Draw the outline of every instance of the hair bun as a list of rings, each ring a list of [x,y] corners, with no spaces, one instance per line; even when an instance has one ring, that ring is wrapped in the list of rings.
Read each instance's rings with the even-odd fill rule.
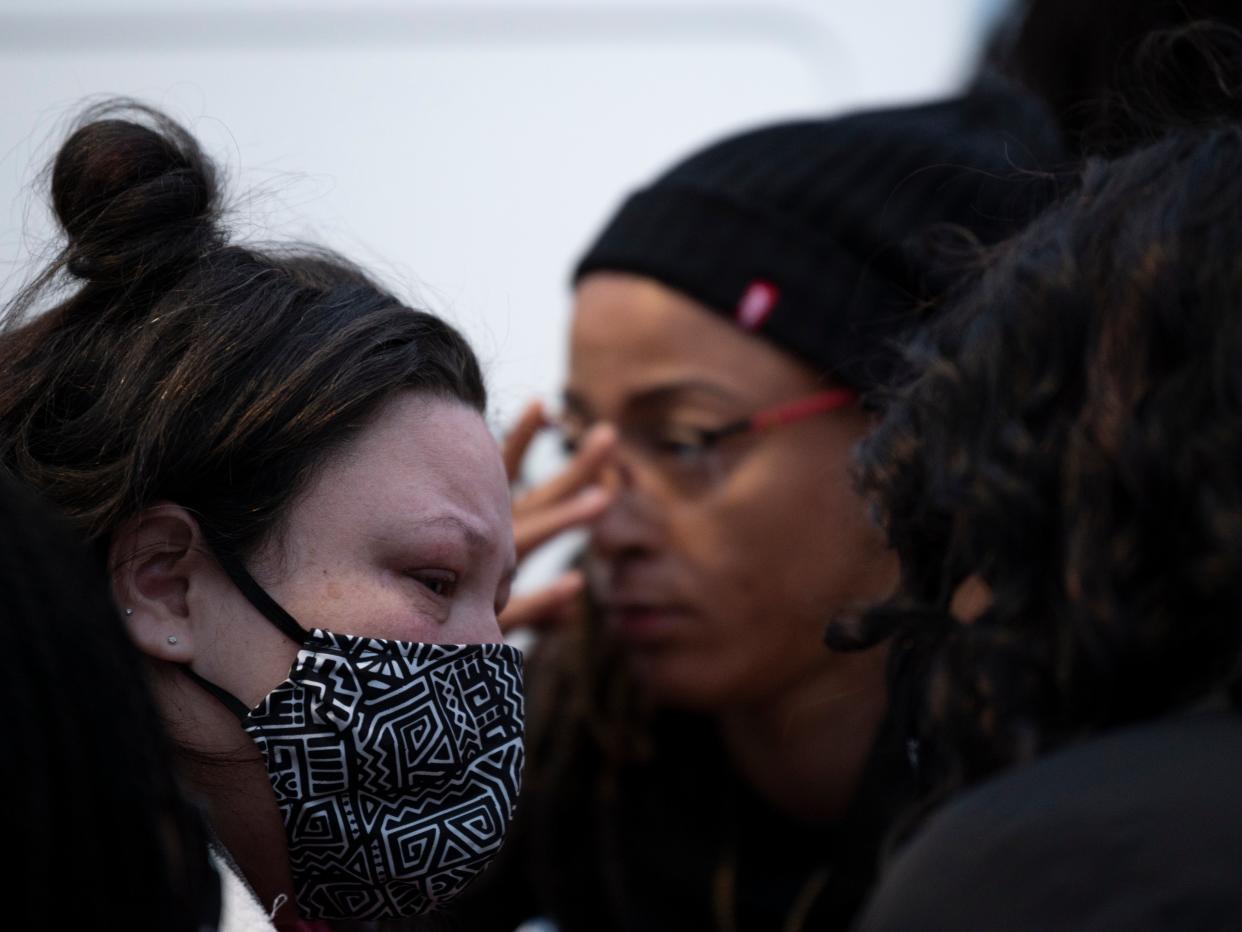
[[[68,236],[67,267],[74,276],[110,285],[125,285],[194,260],[215,240],[217,232],[214,214],[217,198],[214,168],[191,135],[170,119],[138,105],[122,101],[94,109],[60,149],[52,170],[53,206]]]

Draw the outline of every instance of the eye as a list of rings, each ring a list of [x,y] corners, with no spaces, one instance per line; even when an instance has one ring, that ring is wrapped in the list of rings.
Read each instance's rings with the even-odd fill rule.
[[[406,575],[434,595],[441,598],[451,598],[455,593],[458,580],[456,574],[450,571],[432,570],[417,570],[407,572]]]
[[[652,452],[663,458],[685,461],[693,461],[703,456],[710,448],[708,437],[703,431],[694,428],[672,425],[668,425],[652,432],[647,442]]]

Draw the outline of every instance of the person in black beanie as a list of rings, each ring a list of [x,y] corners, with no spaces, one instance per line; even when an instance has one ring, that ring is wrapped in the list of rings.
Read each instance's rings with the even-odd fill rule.
[[[543,421],[556,421],[575,455],[563,475],[517,499],[519,547],[591,514],[589,543],[577,570],[587,585],[540,638],[528,665],[528,766],[524,796],[511,842],[456,915],[460,928],[510,930],[530,917],[549,917],[561,931],[843,929],[872,881],[877,849],[889,818],[912,790],[907,755],[886,724],[885,648],[845,656],[823,648],[828,620],[886,595],[896,583],[896,563],[851,485],[850,452],[875,419],[867,398],[893,376],[896,340],[952,285],[951,258],[961,240],[991,244],[1017,229],[1053,197],[1056,185],[1043,171],[1062,159],[1040,106],[995,83],[950,101],[769,126],[730,137],[690,156],[625,201],[578,263],[564,416],[548,418],[532,407],[509,446],[511,465]],[[542,616],[525,607],[509,615],[510,625],[547,622],[547,604],[573,589],[574,576],[538,598]]]

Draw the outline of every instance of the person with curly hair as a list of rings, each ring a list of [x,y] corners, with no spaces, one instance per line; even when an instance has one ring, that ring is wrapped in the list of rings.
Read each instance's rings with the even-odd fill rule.
[[[894,859],[858,930],[1236,928],[1242,920],[1242,812],[1236,803],[1242,766],[1242,282],[1242,126],[1178,132],[1115,162],[1091,161],[1075,194],[992,254],[957,304],[912,343],[913,377],[888,403],[883,421],[862,447],[860,473],[902,564],[900,588],[891,599],[830,633],[835,647],[862,647],[893,639],[893,674],[924,775],[945,803]]]

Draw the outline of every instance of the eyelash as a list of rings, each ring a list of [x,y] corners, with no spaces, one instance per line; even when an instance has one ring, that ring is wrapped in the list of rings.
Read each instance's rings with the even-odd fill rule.
[[[407,576],[429,591],[432,595],[438,598],[450,598],[455,594],[457,582],[457,574],[447,571],[440,572],[434,571],[421,570],[408,572]]]

